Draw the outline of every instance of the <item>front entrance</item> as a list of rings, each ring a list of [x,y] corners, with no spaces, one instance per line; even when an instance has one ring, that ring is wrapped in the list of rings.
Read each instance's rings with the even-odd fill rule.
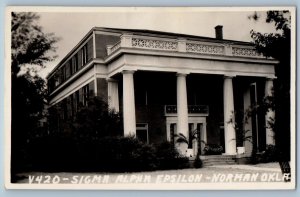
[[[203,149],[207,141],[206,128],[206,117],[204,116],[189,116],[188,119],[189,130],[188,143],[188,149],[187,156],[192,157],[196,156],[199,150],[200,152],[201,150],[201,154],[203,154]],[[174,116],[170,117],[166,117],[166,121],[167,129],[166,127],[167,135],[167,140],[174,144],[175,145],[176,134],[177,135],[179,134],[177,130],[177,116]]]

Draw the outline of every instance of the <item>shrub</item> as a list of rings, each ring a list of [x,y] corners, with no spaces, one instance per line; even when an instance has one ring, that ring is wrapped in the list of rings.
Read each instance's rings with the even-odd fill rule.
[[[206,146],[204,148],[204,154],[207,155],[218,155],[222,154],[223,150],[223,147],[221,145],[213,144],[206,144]]]
[[[172,143],[166,141],[156,145],[156,155],[158,162],[158,169],[163,169],[161,170],[168,169],[179,169],[188,168],[189,164],[189,159],[186,157],[180,156],[180,155]]]
[[[105,137],[101,139],[94,141],[89,149],[93,149],[95,150],[90,150],[93,155],[89,155],[88,161],[91,161],[85,165],[88,169],[93,169],[99,171],[120,172],[143,171],[155,170],[157,165],[156,164],[155,150],[153,146],[148,144],[143,143],[135,138],[131,137]],[[83,149],[82,155],[87,151]],[[82,146],[90,146],[86,144]]]
[[[261,162],[267,163],[268,162],[274,162],[279,160],[279,155],[280,155],[278,150],[277,149],[274,145],[267,145],[266,148],[266,150],[262,153],[261,158]]]
[[[177,151],[171,143],[167,142],[155,145],[144,143],[133,137],[104,137],[100,139],[78,141],[80,140],[66,136],[46,136],[48,137],[37,138],[30,143],[31,166],[31,170],[36,171],[46,171],[50,172],[63,171],[91,171],[114,172],[150,171],[159,169],[163,170],[168,169],[180,169],[189,167],[189,160],[185,157],[181,157]]]

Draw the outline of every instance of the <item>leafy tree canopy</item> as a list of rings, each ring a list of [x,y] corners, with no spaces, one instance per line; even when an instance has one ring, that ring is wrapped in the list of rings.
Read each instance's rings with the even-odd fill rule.
[[[258,50],[268,57],[272,57],[277,59],[281,61],[285,61],[289,60],[290,48],[291,20],[291,16],[289,11],[268,11],[266,19],[265,18],[266,23],[274,23],[275,29],[279,32],[275,33],[265,33],[257,32],[251,29],[251,35],[256,45]],[[260,17],[257,16],[256,12],[251,18],[257,21]]]
[[[37,13],[27,12],[12,12],[11,31],[11,47],[12,69],[12,75],[17,75],[20,71],[21,67],[27,64],[36,65],[43,67],[45,62],[52,61],[56,56],[49,55],[49,51],[55,52],[54,44],[59,40],[55,37],[53,33],[44,33],[42,27],[37,23],[39,19],[39,15]]]

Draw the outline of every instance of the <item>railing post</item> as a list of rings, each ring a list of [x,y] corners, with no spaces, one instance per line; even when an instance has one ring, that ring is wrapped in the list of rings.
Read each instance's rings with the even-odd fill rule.
[[[177,48],[178,52],[186,52],[186,39],[182,38],[178,38],[177,40],[178,46],[178,50]]]
[[[132,36],[134,35],[130,34],[124,34],[122,35],[121,36],[121,47],[130,47],[131,49],[132,45]]]
[[[108,45],[106,46],[107,54],[108,55],[112,54],[111,53],[111,50],[113,46],[114,45]]]
[[[233,56],[232,51],[232,45],[228,44],[225,44],[225,49],[224,47],[225,51],[225,55],[232,56]]]

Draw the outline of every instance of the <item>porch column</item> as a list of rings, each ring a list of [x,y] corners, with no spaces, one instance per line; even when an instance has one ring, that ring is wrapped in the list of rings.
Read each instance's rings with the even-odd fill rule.
[[[189,136],[188,119],[188,111],[187,98],[186,79],[186,75],[188,74],[178,73],[177,74],[177,108],[178,120],[177,133],[182,133],[188,140]]]
[[[124,131],[124,136],[132,136],[132,135],[136,136],[136,124],[135,105],[134,86],[134,82],[133,75],[134,71],[127,71],[127,70],[122,72],[123,76],[123,111]]]
[[[109,109],[114,110],[116,111],[114,112],[119,112],[119,102],[118,85],[118,81],[110,78],[108,80],[107,78],[108,86],[108,101]]]
[[[269,145],[275,145],[275,134],[273,130],[270,126],[270,121],[273,121],[275,118],[275,113],[270,107],[267,112],[265,117],[266,121],[265,125],[266,127],[266,144]],[[266,79],[265,88],[265,97],[272,96],[273,96],[272,92],[273,86],[273,79],[269,78]]]
[[[204,149],[205,145],[207,142],[207,133],[206,128],[207,124],[206,122],[202,124],[202,128],[200,130],[200,136],[201,142],[200,140],[201,145],[200,143],[201,151],[202,156],[204,153]]]
[[[232,80],[233,76],[224,76],[223,92],[224,96],[224,126],[225,150],[225,154],[230,155],[235,155],[236,153],[236,135],[234,127],[234,103],[233,92],[233,87]],[[229,122],[232,118],[233,120],[233,121]]]
[[[247,116],[247,121],[245,121],[243,126],[244,126],[245,131],[249,131],[245,133],[245,137],[248,137],[252,140],[246,140],[244,143],[245,148],[245,152],[246,156],[251,156],[252,151],[253,149],[253,145],[256,144],[256,139],[252,138],[253,137],[252,132],[253,132],[252,127],[252,119],[250,115],[248,118]],[[244,121],[245,119],[245,114],[247,110],[251,107],[251,102],[250,89],[250,85],[244,92],[244,96],[243,94],[244,100]],[[254,124],[253,126],[255,126]]]
[[[170,130],[171,124],[167,122],[166,125],[167,137],[167,141],[170,142],[171,140],[171,128]]]

